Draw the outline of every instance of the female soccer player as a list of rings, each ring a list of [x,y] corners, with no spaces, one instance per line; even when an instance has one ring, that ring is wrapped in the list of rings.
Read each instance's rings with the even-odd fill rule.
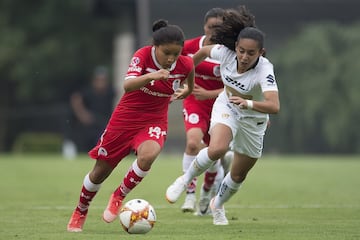
[[[262,155],[263,141],[269,115],[279,113],[280,105],[277,86],[272,65],[269,60],[262,56],[264,51],[264,35],[259,29],[252,27],[247,27],[237,14],[230,15],[228,11],[224,17],[223,25],[219,28],[215,29],[214,36],[215,41],[222,44],[202,47],[193,57],[195,65],[207,57],[211,57],[220,61],[221,76],[225,86],[224,90],[215,101],[212,112],[210,131],[210,141],[209,146],[201,150],[184,175],[177,178],[173,184],[169,186],[166,192],[166,198],[171,203],[175,203],[191,180],[202,173],[218,159],[224,155],[230,146],[234,153],[234,157],[230,171],[225,177],[216,196],[210,200],[210,206],[213,216],[213,225],[227,225],[228,221],[225,215],[224,203],[228,201],[233,194],[237,192],[248,173]],[[246,27],[239,32],[237,29]]]
[[[223,84],[221,80],[219,62],[211,59],[206,59],[195,68],[195,83],[193,93],[183,101],[184,122],[186,133],[186,145],[182,160],[184,173],[201,149],[209,144],[209,136],[208,131],[210,124],[210,116],[212,107],[216,97],[223,89]],[[185,42],[182,54],[192,57],[201,47],[212,44],[210,40],[212,29],[222,21],[223,14],[225,10],[221,8],[212,8],[205,14],[204,21],[204,35],[187,40]],[[215,177],[224,177],[216,173],[221,170],[219,161],[210,168],[205,172],[204,183],[201,188],[199,206],[199,214],[205,214],[210,200],[210,190],[215,180]],[[183,212],[193,212],[196,208],[196,198],[195,193],[197,180],[195,177],[188,186],[186,193],[185,201],[181,208]]]
[[[153,26],[153,45],[144,47],[135,52],[131,60],[124,82],[125,93],[113,112],[104,132],[95,147],[89,153],[90,157],[96,160],[94,167],[85,177],[83,183],[78,204],[71,217],[67,227],[68,232],[81,232],[85,221],[90,203],[100,188],[102,182],[107,178],[122,159],[134,151],[137,157],[128,171],[120,185],[111,195],[108,205],[103,214],[103,220],[109,223],[116,219],[123,201],[127,194],[140,183],[150,170],[152,164],[160,153],[166,138],[168,121],[168,107],[170,100],[183,99],[189,95],[193,89],[194,83],[194,64],[190,57],[181,55],[184,42],[184,33],[177,25],[170,25],[164,20],[157,20]],[[185,82],[186,86],[182,87]]]

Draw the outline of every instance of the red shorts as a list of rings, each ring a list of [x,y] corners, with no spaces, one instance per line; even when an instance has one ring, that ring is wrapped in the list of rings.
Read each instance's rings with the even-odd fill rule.
[[[210,137],[208,133],[209,128],[210,124],[211,114],[212,108],[212,104],[201,104],[202,101],[194,100],[190,99],[193,101],[184,101],[183,105],[184,121],[185,128],[186,132],[190,129],[195,128],[200,128],[202,131],[204,135],[203,139],[204,143],[208,145],[210,140]]]
[[[167,129],[167,124],[159,124],[155,125],[150,125],[137,129],[132,129],[110,130],[106,129],[100,138],[97,144],[93,149],[88,152],[89,156],[94,159],[106,161],[109,165],[115,168],[122,159],[131,153],[131,151],[135,152],[140,144],[147,140],[152,140],[157,142],[160,146],[162,148],[166,139]]]

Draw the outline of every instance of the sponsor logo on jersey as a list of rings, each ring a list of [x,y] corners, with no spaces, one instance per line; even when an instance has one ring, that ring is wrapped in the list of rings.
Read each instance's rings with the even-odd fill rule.
[[[143,87],[141,88],[140,89],[140,90],[147,94],[158,97],[171,97],[171,95],[167,94],[154,91],[150,90],[149,88]]]
[[[139,57],[133,57],[131,60],[130,65],[128,69],[128,72],[139,72],[139,74],[142,70],[142,68],[137,65],[141,62],[140,61]]]
[[[266,77],[267,81],[268,82],[271,84],[274,84],[275,80],[274,76],[270,74]]]
[[[141,67],[135,66],[131,66],[128,68],[128,72],[136,72],[141,73],[142,69]]]
[[[245,85],[233,79],[228,76],[225,76],[225,80],[231,85],[236,87],[242,90],[247,91],[247,88],[246,90]]]

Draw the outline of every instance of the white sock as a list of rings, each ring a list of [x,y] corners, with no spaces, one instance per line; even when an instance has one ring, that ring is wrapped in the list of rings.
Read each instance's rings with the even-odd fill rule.
[[[214,183],[212,190],[213,192],[213,197],[217,193],[221,183],[224,178],[224,171],[221,165],[221,163],[220,163],[218,168],[216,177]],[[219,160],[218,162],[220,162]]]
[[[191,163],[196,157],[196,155],[189,155],[185,153],[183,155],[182,165],[183,167],[183,172],[187,172],[185,171],[190,167]]]
[[[224,204],[226,202],[237,192],[241,185],[241,183],[237,183],[232,180],[229,172],[225,177],[221,184],[220,188],[216,196],[215,195],[214,204],[215,208],[222,208],[222,207]]]
[[[192,162],[196,157],[196,155],[189,155],[185,153],[183,155],[182,165],[183,163],[183,173],[185,173],[190,166]],[[197,178],[193,178],[193,180],[188,184],[187,191],[185,192],[190,193],[195,193],[196,189],[197,182]]]
[[[214,173],[218,171],[221,165],[220,161],[218,161],[220,160],[216,161],[205,171],[212,173]]]
[[[211,160],[208,155],[208,148],[206,147],[200,151],[196,157],[192,162],[190,166],[184,174],[184,180],[186,184],[189,184],[192,180],[193,178],[198,176],[204,172],[207,169],[215,162]]]
[[[149,170],[147,171],[142,170],[138,165],[137,159],[135,159],[132,165],[132,169],[136,174],[138,176],[142,178],[143,178],[148,174]]]
[[[86,187],[84,188],[90,192],[96,192],[100,189],[101,185],[102,184],[95,184],[91,181],[89,177],[89,172],[85,177],[83,182],[83,186]]]

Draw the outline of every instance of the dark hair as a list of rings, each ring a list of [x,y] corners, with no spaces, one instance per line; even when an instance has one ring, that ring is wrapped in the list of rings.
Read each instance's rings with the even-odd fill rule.
[[[211,41],[220,44],[224,45],[231,50],[235,51],[235,43],[241,30],[242,30],[246,27],[255,27],[255,16],[251,14],[249,10],[243,5],[242,5],[235,9],[229,9],[225,10],[223,18],[223,22],[218,26],[214,28],[214,32],[211,38]]]
[[[209,10],[208,10],[206,14],[205,13],[204,22],[205,23],[207,22],[209,18],[222,18],[225,12],[226,11],[222,8],[213,8]]]
[[[264,41],[265,35],[262,31],[257,28],[251,27],[247,27],[240,31],[240,33],[238,35],[237,41],[244,38],[249,39],[256,40],[254,41],[258,42],[258,46],[261,50],[264,46]]]
[[[183,32],[181,28],[179,26],[175,25],[169,25],[167,20],[162,19],[158,19],[160,20],[155,21],[152,28],[153,32],[153,45],[157,46],[170,43],[174,43],[183,46],[185,37]]]

